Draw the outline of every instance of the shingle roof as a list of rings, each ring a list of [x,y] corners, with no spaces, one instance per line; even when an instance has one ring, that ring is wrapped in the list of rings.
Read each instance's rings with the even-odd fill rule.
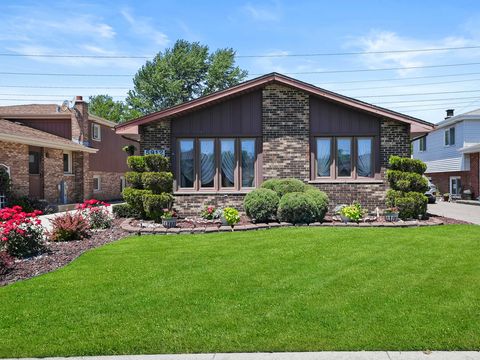
[[[0,106],[0,114],[3,116],[10,114],[11,115],[25,114],[40,115],[48,115],[62,113],[72,113],[68,108],[66,111],[58,110],[60,105],[54,104],[28,104],[26,105],[18,105],[4,106]]]
[[[55,135],[18,123],[0,118],[0,141],[19,143],[31,145],[47,147],[57,149],[88,152],[96,152],[97,149],[90,148],[59,136]]]

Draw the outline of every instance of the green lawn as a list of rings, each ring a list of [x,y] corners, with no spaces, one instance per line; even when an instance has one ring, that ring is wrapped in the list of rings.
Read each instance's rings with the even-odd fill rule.
[[[480,227],[458,225],[427,228],[394,229],[336,228],[313,228],[303,227],[262,231],[195,235],[131,237],[89,252],[61,270],[0,289],[0,357],[15,357],[158,353],[263,351],[364,350],[480,350]]]

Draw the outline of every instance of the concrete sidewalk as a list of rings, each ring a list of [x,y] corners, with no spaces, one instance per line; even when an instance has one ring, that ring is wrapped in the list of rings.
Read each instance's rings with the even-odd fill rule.
[[[466,204],[446,202],[441,201],[434,204],[428,204],[428,212],[432,214],[470,222],[475,224],[480,225],[480,206]]]
[[[418,351],[405,352],[389,351],[361,351],[359,352],[306,352],[300,353],[296,352],[290,353],[227,353],[205,354],[189,354],[167,355],[133,355],[111,356],[70,357],[68,358],[44,358],[41,360],[136,360],[418,360],[480,360],[480,352],[472,351],[447,352],[443,351],[437,351],[426,353]]]

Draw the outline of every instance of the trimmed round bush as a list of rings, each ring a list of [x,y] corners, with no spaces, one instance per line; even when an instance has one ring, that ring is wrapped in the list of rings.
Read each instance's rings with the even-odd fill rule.
[[[278,197],[282,198],[285,194],[295,192],[301,192],[305,191],[305,184],[300,180],[292,178],[286,179],[273,179],[267,180],[261,184],[261,188],[264,188],[272,190],[277,193]]]
[[[132,188],[139,189],[143,189],[142,174],[142,173],[130,171],[125,173],[125,178],[127,182]]]
[[[399,211],[399,217],[404,220],[409,219],[417,219],[420,215],[424,216],[427,211],[428,198],[422,193],[414,192],[410,192],[403,195],[403,196],[396,199],[396,206]]]
[[[296,224],[297,223],[310,223],[315,221],[317,214],[317,205],[313,197],[306,193],[302,192],[292,192],[284,195],[280,200],[278,210],[278,216],[279,220]]]
[[[166,157],[162,155],[154,154],[149,154],[151,155],[147,155],[143,156],[145,165],[145,171],[154,172],[165,172],[170,170],[170,166],[169,159]]]
[[[143,203],[143,196],[147,194],[153,193],[149,190],[145,190],[135,189],[130,187],[126,187],[123,191],[122,195],[124,200],[136,211],[143,216],[145,215]]]
[[[148,217],[156,222],[160,221],[164,211],[164,209],[168,209],[173,201],[173,195],[168,193],[164,193],[160,194],[147,194],[143,195],[143,200],[144,212]]]
[[[314,187],[309,186],[305,192],[305,194],[311,198],[314,201],[316,208],[315,220],[322,223],[328,210],[329,199],[326,193]]]
[[[154,194],[169,193],[173,191],[173,174],[170,172],[145,172],[141,174],[143,186],[144,188],[153,192]]]
[[[127,164],[130,169],[135,172],[143,172],[146,170],[146,166],[145,161],[143,156],[129,156],[127,159]]]
[[[407,192],[418,192],[423,193],[428,190],[428,180],[423,176],[419,174],[411,172],[405,172],[398,170],[394,170],[390,169],[386,171],[389,184],[392,189]]]
[[[389,168],[393,170],[398,170],[398,171],[415,173],[420,175],[424,174],[427,168],[426,164],[420,160],[406,157],[390,156],[389,161]]]
[[[266,188],[260,188],[252,191],[245,196],[244,202],[244,206],[247,216],[248,216],[257,222],[267,222],[271,220],[275,219],[277,212],[278,205],[280,200],[277,194],[273,190]]]

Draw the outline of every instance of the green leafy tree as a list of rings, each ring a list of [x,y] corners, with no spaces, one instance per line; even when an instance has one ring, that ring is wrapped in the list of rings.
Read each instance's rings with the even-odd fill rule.
[[[89,97],[89,112],[102,118],[116,122],[122,122],[138,117],[142,115],[142,113],[121,101],[114,101],[112,96],[106,95],[97,95]]]
[[[173,47],[157,54],[153,60],[149,61],[139,69],[133,80],[134,84],[134,90],[129,91],[126,101],[131,108],[145,114],[179,104],[213,92],[227,88],[244,80],[248,73],[235,65],[235,52],[232,48],[219,49],[210,54],[208,46],[195,42],[191,43],[185,40],[178,40]]]

